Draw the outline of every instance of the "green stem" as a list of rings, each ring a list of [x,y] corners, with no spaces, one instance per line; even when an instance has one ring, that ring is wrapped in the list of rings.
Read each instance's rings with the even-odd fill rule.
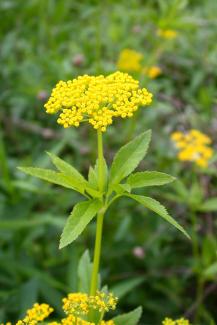
[[[92,274],[91,278],[90,295],[95,295],[98,288],[98,276],[100,260],[101,248],[102,237],[103,221],[104,217],[104,213],[99,213],[97,217],[97,222],[96,235],[94,253],[94,257]]]
[[[104,177],[103,166],[104,162],[103,149],[103,143],[102,132],[98,130],[97,132],[98,146],[98,183],[99,189],[102,193],[104,189]]]
[[[101,24],[101,14],[102,10],[101,5],[102,5],[101,0],[98,0],[98,5],[96,9],[96,15],[95,19],[96,25],[95,24],[96,28],[96,71],[98,74],[100,73],[102,69],[101,64],[101,54],[102,50],[101,37],[101,29],[102,31]]]
[[[91,295],[95,295],[98,287],[98,276],[100,260],[101,250],[102,234],[103,226],[103,222],[105,210],[103,207],[99,212],[97,217],[96,234],[94,253],[93,267],[92,271],[91,280],[90,293]],[[100,192],[103,193],[104,187],[104,172],[103,165],[104,161],[103,152],[103,147],[102,132],[98,130],[97,134],[98,142],[98,184]]]

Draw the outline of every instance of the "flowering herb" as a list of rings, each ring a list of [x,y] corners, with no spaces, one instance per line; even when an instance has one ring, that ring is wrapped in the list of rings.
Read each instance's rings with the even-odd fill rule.
[[[31,167],[19,168],[25,173],[76,191],[85,197],[84,201],[78,202],[74,207],[65,225],[60,242],[60,248],[67,246],[75,240],[85,229],[88,224],[97,216],[95,245],[90,287],[89,294],[92,298],[82,294],[71,294],[65,301],[64,310],[68,313],[71,309],[75,315],[88,314],[90,299],[93,309],[88,317],[88,321],[99,323],[96,313],[103,313],[116,306],[116,299],[112,296],[106,296],[98,291],[98,278],[101,250],[103,223],[105,215],[110,206],[119,198],[124,197],[131,199],[160,216],[178,229],[188,237],[186,232],[168,213],[165,208],[156,200],[150,197],[133,193],[134,189],[152,186],[160,186],[172,182],[175,177],[159,172],[153,171],[133,172],[141,161],[146,155],[151,138],[151,131],[144,132],[122,147],[115,156],[110,168],[107,167],[103,151],[103,133],[108,125],[112,123],[113,117],[132,117],[139,105],[147,105],[151,103],[152,95],[145,89],[140,89],[137,81],[127,74],[117,72],[107,77],[102,76],[94,77],[85,75],[68,82],[61,82],[55,87],[49,100],[45,107],[48,113],[61,112],[57,122],[66,127],[77,126],[82,122],[88,121],[97,131],[98,157],[95,167],[90,166],[88,180],[72,166],[53,154],[49,153],[51,160],[58,171]],[[141,312],[136,310],[137,315],[136,320],[132,325],[137,324],[138,319]],[[118,324],[123,324],[120,320]]]

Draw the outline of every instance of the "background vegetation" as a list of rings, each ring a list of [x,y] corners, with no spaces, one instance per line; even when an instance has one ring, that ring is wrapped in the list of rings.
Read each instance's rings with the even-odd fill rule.
[[[63,1],[47,0],[2,0],[0,4],[1,29],[0,135],[0,321],[16,320],[36,301],[50,303],[61,315],[61,299],[67,292],[77,290],[76,270],[80,256],[87,247],[92,254],[93,244],[94,222],[73,245],[59,251],[58,242],[63,225],[77,197],[69,191],[40,182],[19,172],[15,167],[23,165],[48,166],[50,161],[44,151],[54,152],[74,165],[86,174],[89,166],[95,162],[96,135],[89,126],[65,130],[56,124],[55,117],[46,115],[43,106],[52,88],[58,80],[72,79],[80,74],[107,74],[117,69],[116,64],[120,51],[128,47],[140,52],[144,55],[144,65],[154,59],[163,71],[154,81],[139,75],[141,83],[154,93],[154,101],[150,108],[141,109],[133,125],[128,120],[114,123],[105,135],[106,157],[111,161],[114,151],[134,135],[149,128],[153,129],[153,140],[143,168],[170,173],[179,180],[161,190],[152,190],[152,194],[165,204],[170,212],[192,235],[192,242],[188,241],[182,234],[149,212],[131,202],[121,200],[106,220],[103,238],[102,275],[112,290],[120,296],[119,310],[127,311],[141,304],[144,310],[141,324],[158,325],[165,316],[187,316],[196,324],[217,324],[217,243],[216,236],[217,186],[216,154],[212,159],[210,167],[203,170],[179,161],[170,139],[171,131],[195,128],[211,136],[216,147],[217,121],[216,91],[217,75],[217,31],[216,22],[217,2],[212,0],[177,0],[83,1],[67,0]],[[159,39],[155,33],[160,28],[169,28],[177,31],[177,37],[172,40]]]

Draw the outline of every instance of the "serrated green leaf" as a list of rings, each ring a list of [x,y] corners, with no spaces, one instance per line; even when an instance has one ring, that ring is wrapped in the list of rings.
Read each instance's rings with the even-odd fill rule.
[[[136,138],[121,148],[116,154],[112,163],[111,169],[110,180],[110,184],[115,184],[119,183],[122,179],[126,177],[137,167],[139,163],[144,157],[147,151],[151,137],[151,131],[149,130],[136,137]]]
[[[66,175],[68,175],[72,176],[75,180],[77,183],[82,182],[86,183],[87,182],[80,172],[76,170],[73,166],[63,160],[54,154],[49,152],[47,152],[47,153],[51,159],[52,162],[59,171]]]
[[[75,240],[83,231],[87,225],[94,217],[100,208],[102,203],[98,200],[91,200],[89,201],[81,202],[75,205],[72,212],[67,220],[65,227],[61,236],[60,244],[60,248],[62,248],[66,246]]]
[[[208,212],[217,211],[217,198],[211,198],[207,200],[200,205],[199,210],[200,211],[204,211]]]
[[[76,190],[82,193],[84,192],[84,186],[80,183],[76,181],[73,177],[52,170],[39,168],[33,167],[18,167],[18,169],[27,174],[36,177],[54,184],[56,184],[67,188]]]
[[[131,187],[132,188],[137,188],[151,186],[160,186],[171,182],[175,180],[175,178],[167,174],[155,171],[143,171],[145,172],[141,172],[135,173],[129,176],[127,180],[127,185],[128,183]]]
[[[188,238],[190,238],[189,236],[182,226],[177,223],[176,220],[171,217],[168,213],[165,207],[162,205],[156,200],[152,198],[138,195],[130,194],[124,194],[127,196],[133,199],[141,204],[147,208],[153,211],[163,218],[179,230]]]
[[[139,307],[134,310],[128,313],[114,317],[112,320],[114,321],[115,325],[137,325],[141,316],[142,312],[142,307]]]

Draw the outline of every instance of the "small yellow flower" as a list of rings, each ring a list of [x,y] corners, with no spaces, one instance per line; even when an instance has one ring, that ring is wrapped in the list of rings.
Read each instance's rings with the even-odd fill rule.
[[[51,96],[45,106],[46,112],[52,114],[60,112],[57,122],[65,128],[72,126],[78,127],[81,122],[87,121],[92,125],[94,129],[98,129],[105,132],[108,125],[112,124],[114,117],[131,118],[140,105],[149,105],[152,101],[152,94],[148,92],[145,88],[139,88],[139,82],[126,73],[116,72],[106,77],[102,75],[96,77],[85,75],[66,82],[60,81],[52,91]]]
[[[157,31],[157,35],[163,38],[168,39],[173,39],[177,37],[177,32],[175,30],[169,29],[160,29]]]
[[[63,298],[63,309],[66,314],[80,315],[84,315],[88,313],[89,311],[89,302],[88,295],[84,293],[71,293],[69,294],[68,294],[67,298]]]
[[[68,315],[67,317],[62,319],[61,322],[49,322],[48,325],[95,325],[94,323],[90,322],[87,321],[73,315]]]
[[[189,320],[183,318],[179,318],[181,319],[176,320],[176,325],[190,325],[190,324]]]
[[[176,321],[174,321],[170,318],[165,318],[163,322],[162,321],[162,325],[176,325],[175,322]]]
[[[140,53],[134,50],[130,49],[125,49],[120,53],[119,58],[117,64],[118,69],[122,71],[129,72],[139,72],[142,68],[141,62],[143,57],[144,56]]]
[[[73,315],[68,315],[67,317],[62,319],[61,322],[49,322],[48,325],[96,325],[94,324],[95,323],[89,322]],[[101,325],[115,325],[115,323],[111,320],[107,321],[102,321],[98,324]]]
[[[171,136],[171,138],[175,144],[179,152],[178,153],[178,159],[181,161],[189,161],[194,162],[200,167],[207,167],[208,165],[209,160],[212,156],[213,154],[213,150],[208,146],[211,142],[211,140],[208,136],[197,130],[193,129],[188,132],[184,133],[185,132],[174,132]]]
[[[111,293],[107,293],[101,292],[98,291],[95,296],[91,296],[89,297],[89,301],[91,308],[98,310],[100,311],[98,312],[108,312],[109,310],[113,310],[116,308],[117,302],[118,299]]]
[[[149,77],[150,79],[154,79],[158,77],[162,72],[161,68],[157,66],[153,66],[149,68],[144,68],[143,71],[143,73]]]
[[[63,309],[66,314],[75,316],[80,315],[87,315],[91,309],[95,309],[101,312],[107,312],[112,309],[113,311],[116,307],[117,302],[117,298],[111,293],[98,292],[94,296],[90,296],[84,293],[70,293],[67,297],[63,299]]]
[[[186,319],[182,318],[175,320],[174,320],[170,318],[165,318],[162,323],[162,325],[190,325],[190,322]]]
[[[43,321],[46,318],[53,312],[53,308],[52,308],[47,304],[41,304],[35,303],[31,309],[27,310],[26,315],[23,320],[19,320],[16,324],[17,325],[35,325],[39,322]]]
[[[66,318],[62,319],[61,324],[62,325],[95,325],[94,323],[86,321],[80,318],[74,316],[74,315],[70,315]]]

